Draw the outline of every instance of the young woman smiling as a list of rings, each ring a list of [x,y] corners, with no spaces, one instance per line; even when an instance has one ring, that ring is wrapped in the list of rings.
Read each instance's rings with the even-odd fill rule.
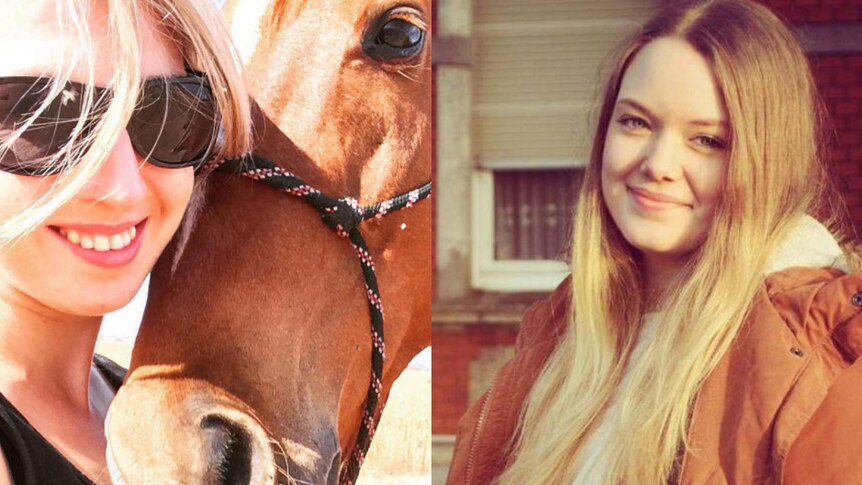
[[[862,329],[862,274],[850,272],[840,233],[844,211],[830,188],[821,148],[825,141],[822,111],[806,56],[786,26],[765,7],[746,0],[672,1],[624,45],[607,85],[574,221],[572,275],[549,300],[535,305],[524,317],[514,356],[497,374],[490,389],[462,418],[448,484],[550,484],[781,483],[787,452],[838,376],[862,353],[858,339],[847,337]]]
[[[210,0],[36,0],[6,3],[0,20],[0,43],[5,46],[0,63],[0,296],[0,455],[0,483],[109,483],[105,459],[104,417],[123,371],[93,353],[103,313],[122,307],[132,298],[179,224],[193,191],[195,168],[213,157],[239,155],[249,148],[249,103],[227,34]]]

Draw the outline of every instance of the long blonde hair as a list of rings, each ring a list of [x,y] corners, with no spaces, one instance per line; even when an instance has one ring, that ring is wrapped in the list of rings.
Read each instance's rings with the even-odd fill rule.
[[[795,219],[806,212],[827,224],[839,238],[847,208],[827,197],[832,182],[824,166],[825,118],[805,54],[788,28],[766,8],[747,0],[672,1],[623,45],[605,89],[590,157],[576,211],[572,248],[573,309],[568,330],[545,366],[527,398],[507,468],[499,479],[499,484],[571,484],[581,448],[616,391],[621,405],[620,424],[599,451],[609,476],[597,477],[595,483],[664,484],[673,476],[681,453],[690,449],[687,440],[690,408],[702,383],[730,347],[761,284],[767,257]],[[602,198],[600,174],[606,134],[624,71],[641,48],[654,39],[670,36],[685,40],[709,62],[726,104],[732,132],[724,195],[712,221],[716,228],[693,254],[659,302],[661,322],[636,366],[630,368],[630,385],[617,389],[637,337],[645,308],[638,256],[616,227]]]
[[[107,22],[112,40],[114,73],[107,85],[115,94],[108,101],[94,99],[94,59],[88,23],[90,0],[55,0],[57,16],[64,36],[72,34],[82,41],[71,47],[69,55],[57,56],[56,73],[45,101],[20,127],[0,140],[0,150],[8,150],[14,142],[61,93],[75,67],[83,65],[89,74],[88,86],[83,95],[83,112],[70,139],[46,164],[64,167],[48,191],[30,207],[6,220],[0,222],[0,246],[11,243],[29,233],[75,195],[99,169],[111,151],[102,147],[112,147],[124,130],[135,107],[141,83],[138,30],[144,15],[154,20],[157,28],[174,42],[188,63],[196,69],[207,73],[220,114],[223,127],[215,157],[221,158],[242,155],[251,148],[250,102],[242,76],[241,63],[220,14],[210,0],[105,0],[108,6]],[[85,130],[85,123],[98,108],[99,120],[93,130]],[[70,159],[80,160],[73,166],[67,166]]]

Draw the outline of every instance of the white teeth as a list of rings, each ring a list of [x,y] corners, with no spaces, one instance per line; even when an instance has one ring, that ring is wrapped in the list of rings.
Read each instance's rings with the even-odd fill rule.
[[[110,249],[110,242],[107,236],[98,234],[93,237],[94,245],[94,249],[97,251],[106,251]]]
[[[135,239],[137,232],[134,226],[119,233],[108,236],[100,234],[83,234],[77,231],[63,228],[59,228],[59,233],[65,237],[69,242],[79,245],[85,249],[91,249],[102,252],[112,250],[120,250],[130,245],[131,241]]]
[[[109,238],[110,245],[110,249],[115,250],[121,249],[125,246],[124,243],[122,234],[116,234]]]
[[[90,236],[86,235],[81,235],[80,246],[85,249],[92,249],[94,248],[94,244],[93,240]]]

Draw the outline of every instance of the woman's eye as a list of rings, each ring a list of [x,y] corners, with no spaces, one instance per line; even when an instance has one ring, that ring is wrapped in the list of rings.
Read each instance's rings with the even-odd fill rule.
[[[634,129],[641,129],[649,127],[645,120],[641,118],[629,116],[624,116],[617,121],[623,126],[627,128]]]
[[[706,136],[700,136],[695,138],[697,144],[706,148],[713,150],[720,150],[725,148],[725,143],[718,139],[712,137]]]

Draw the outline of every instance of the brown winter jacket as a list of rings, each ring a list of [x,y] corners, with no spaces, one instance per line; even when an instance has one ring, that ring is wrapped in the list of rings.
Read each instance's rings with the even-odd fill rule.
[[[678,484],[862,484],[862,360],[857,361],[862,349],[862,273],[846,274],[835,268],[793,267],[768,275],[759,290],[750,313],[732,347],[709,376],[696,397],[688,435],[698,452],[685,454]],[[571,290],[568,278],[548,299],[532,306],[524,317],[516,344],[516,355],[496,375],[489,389],[468,411],[461,420],[447,485],[483,485],[491,483],[504,469],[524,399],[567,324]]]

